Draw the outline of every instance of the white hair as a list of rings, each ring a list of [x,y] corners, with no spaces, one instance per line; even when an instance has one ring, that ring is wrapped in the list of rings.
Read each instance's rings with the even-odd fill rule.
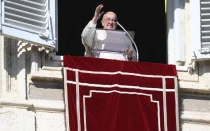
[[[117,20],[117,16],[116,13],[112,12],[113,11],[109,11],[107,12],[103,15],[103,19],[105,19],[106,15],[112,13],[110,14],[114,14]]]

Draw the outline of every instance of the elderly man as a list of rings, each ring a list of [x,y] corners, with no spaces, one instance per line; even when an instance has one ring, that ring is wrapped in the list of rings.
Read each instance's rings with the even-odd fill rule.
[[[82,35],[82,42],[85,48],[85,56],[92,56],[93,52],[90,52],[93,50],[94,46],[94,37],[96,32],[100,38],[97,39],[101,39],[105,38],[105,35],[104,30],[99,30],[97,33],[96,31],[96,27],[98,19],[103,15],[103,17],[101,21],[101,23],[103,27],[103,29],[111,30],[115,30],[117,27],[117,22],[116,24],[117,19],[117,15],[113,12],[109,11],[104,14],[104,11],[101,11],[101,10],[104,6],[101,4],[96,7],[95,12],[93,17],[86,26],[83,31],[81,37]],[[133,47],[131,46],[124,51],[125,53],[114,52],[100,51],[100,53],[96,56],[99,58],[103,58],[119,60],[132,61],[136,61],[136,55],[133,50]],[[100,46],[103,47],[103,45]]]

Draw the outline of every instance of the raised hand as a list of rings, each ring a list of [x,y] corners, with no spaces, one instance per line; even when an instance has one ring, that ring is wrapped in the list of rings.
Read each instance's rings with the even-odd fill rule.
[[[102,11],[100,10],[104,7],[103,4],[101,4],[97,6],[95,10],[94,16],[92,20],[93,24],[96,24],[99,18],[103,15],[104,11]]]

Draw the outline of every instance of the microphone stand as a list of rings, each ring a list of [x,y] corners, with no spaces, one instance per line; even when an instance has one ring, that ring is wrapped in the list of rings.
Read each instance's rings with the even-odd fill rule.
[[[138,63],[139,59],[138,49],[136,45],[136,44],[130,35],[123,27],[117,20],[116,22],[126,33],[129,37],[129,38],[132,42],[134,45],[136,49],[137,61]]]

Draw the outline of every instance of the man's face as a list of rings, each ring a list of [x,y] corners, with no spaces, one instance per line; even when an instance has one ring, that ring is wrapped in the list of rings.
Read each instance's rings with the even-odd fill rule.
[[[104,29],[116,29],[117,25],[116,20],[116,15],[113,13],[109,13],[105,14],[105,15],[101,22]]]

